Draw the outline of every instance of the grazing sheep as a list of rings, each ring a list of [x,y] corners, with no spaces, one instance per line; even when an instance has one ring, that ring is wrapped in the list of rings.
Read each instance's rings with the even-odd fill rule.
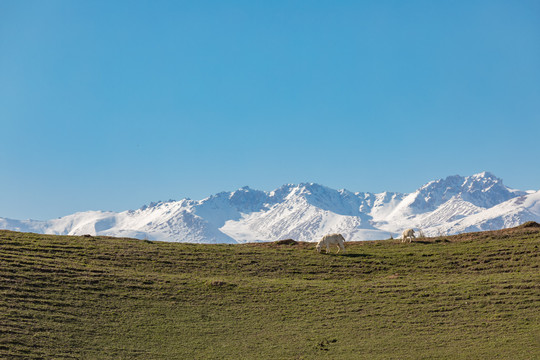
[[[415,238],[415,231],[412,229],[407,229],[403,231],[402,236],[402,242],[407,242],[407,238],[409,241],[409,243],[412,242],[412,239]]]
[[[326,253],[330,253],[330,245],[334,245],[334,244],[338,246],[338,254],[341,249],[344,253],[345,252],[344,241],[345,241],[344,237],[340,234],[329,234],[331,235],[326,235],[318,242],[316,246],[317,252],[321,253],[321,248],[322,246],[326,246]]]

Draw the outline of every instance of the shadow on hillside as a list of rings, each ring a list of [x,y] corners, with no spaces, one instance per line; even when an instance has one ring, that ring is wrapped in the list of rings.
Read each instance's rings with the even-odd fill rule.
[[[362,254],[354,253],[345,253],[343,254],[334,254],[338,256],[339,256],[355,258],[369,257],[373,257],[374,255],[369,254],[365,254],[361,253]]]
[[[451,241],[445,238],[433,238],[435,239],[423,240],[419,240],[417,239],[413,241],[413,243],[422,244],[428,244],[443,243],[447,243]]]

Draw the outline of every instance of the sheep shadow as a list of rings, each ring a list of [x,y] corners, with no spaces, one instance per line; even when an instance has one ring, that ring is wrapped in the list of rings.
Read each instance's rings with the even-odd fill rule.
[[[438,239],[422,240],[415,240],[410,243],[415,243],[419,244],[428,245],[439,243],[446,243],[451,242],[447,239],[443,238],[436,238]]]
[[[336,254],[334,255],[340,256],[354,258],[365,258],[372,257],[374,256],[370,254],[358,253],[342,253],[344,254],[339,253],[341,254]]]

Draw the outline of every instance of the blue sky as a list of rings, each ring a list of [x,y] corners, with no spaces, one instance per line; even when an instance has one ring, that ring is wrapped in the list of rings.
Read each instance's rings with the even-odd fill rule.
[[[128,210],[152,201],[185,198],[200,199],[217,192],[248,186],[267,191],[286,183],[313,182],[354,191],[412,191],[428,181],[454,174],[467,175],[487,170],[502,178],[508,186],[521,189],[540,189],[540,2],[534,1],[82,1],[0,0],[0,217],[47,219],[87,210]]]

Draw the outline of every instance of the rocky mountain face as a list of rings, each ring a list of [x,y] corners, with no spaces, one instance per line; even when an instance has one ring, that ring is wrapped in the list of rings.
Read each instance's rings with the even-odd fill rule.
[[[347,190],[335,190],[315,183],[289,184],[268,192],[245,187],[232,192],[223,192],[201,200],[185,200],[152,203],[135,210],[130,210],[118,213],[98,211],[81,212],[49,221],[0,219],[0,228],[12,230],[52,234],[80,235],[84,234],[134,237],[144,239],[201,243],[237,243],[259,241],[272,241],[287,238],[303,241],[316,241],[326,233],[341,232],[348,241],[380,239],[399,236],[402,230],[408,228],[420,229],[427,235],[434,235],[497,229],[516,226],[528,220],[540,221],[540,192],[515,190],[506,187],[500,179],[487,171],[467,177],[453,176],[429,182],[411,194],[387,192],[377,193],[351,192]]]

